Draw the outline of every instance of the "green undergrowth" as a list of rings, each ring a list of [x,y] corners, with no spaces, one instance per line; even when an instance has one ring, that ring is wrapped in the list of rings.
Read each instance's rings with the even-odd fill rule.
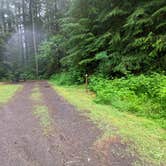
[[[154,165],[160,165],[166,161],[166,131],[160,127],[158,123],[143,117],[139,117],[127,112],[121,112],[109,105],[104,105],[95,103],[94,100],[96,96],[92,93],[86,93],[84,87],[80,86],[61,86],[53,84],[54,89],[61,95],[65,97],[69,102],[78,108],[81,112],[87,116],[102,129],[105,131],[105,135],[118,135],[122,136],[123,140],[129,142],[133,142],[132,148],[136,149],[142,161],[146,161],[154,163]]]
[[[94,91],[96,94],[95,102],[103,104],[111,105],[121,111],[125,111],[130,112],[139,116],[148,117],[146,118],[152,119],[158,123],[161,127],[166,128],[166,76],[164,75],[155,73],[150,75],[129,76],[126,78],[120,78],[112,80],[108,80],[98,76],[95,76],[91,77],[89,86],[90,90]]]
[[[64,72],[57,74],[52,75],[51,77],[51,81],[59,85],[69,85],[78,84],[82,84],[84,82],[84,78],[82,76],[81,78],[81,73],[78,71],[71,69],[71,71],[69,72]]]
[[[10,84],[0,84],[0,105],[3,104],[4,104],[10,100],[16,92],[18,90],[23,86],[19,85],[16,85],[12,84],[14,85]]]

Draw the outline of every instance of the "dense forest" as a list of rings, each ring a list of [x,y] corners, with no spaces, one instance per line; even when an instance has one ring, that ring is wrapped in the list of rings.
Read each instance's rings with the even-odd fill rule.
[[[166,117],[165,111],[166,107],[166,78],[165,74],[166,68],[166,0],[101,0],[20,0],[0,0],[0,79],[4,80],[22,76],[28,79],[46,79],[51,78],[62,84],[72,85],[73,84],[82,84],[87,73],[90,77],[90,83],[89,88],[97,94],[96,98],[96,102],[107,104],[111,104],[120,110],[132,112],[142,116],[146,116],[157,120],[164,128],[166,124],[164,121]]]
[[[0,154],[1,165],[60,165],[77,165],[94,166],[119,165],[164,166],[166,159],[166,37],[166,0],[0,0],[0,127],[1,143]]]
[[[165,70],[166,58],[165,54],[166,48],[165,46],[166,40],[165,32],[166,28],[165,18],[166,14],[166,3],[164,0],[144,1],[145,0],[137,1],[132,0],[124,1],[120,0],[120,1],[109,0],[105,1],[78,0],[72,2],[69,9],[63,17],[59,19],[59,30],[58,35],[54,35],[40,50],[41,55],[51,57],[52,50],[52,43],[57,45],[54,60],[50,58],[48,63],[60,63],[60,67],[56,69],[58,72],[63,70],[68,71],[77,76],[86,73],[91,74],[96,73],[100,73],[110,78],[116,76],[120,77],[131,74],[149,73],[153,71],[158,72]],[[54,73],[55,69],[50,73],[49,66],[45,72],[48,75]]]
[[[1,0],[0,3],[1,12],[0,27],[1,34],[0,38],[1,64],[1,78],[5,76],[9,73],[11,68],[34,75],[39,71],[39,75],[48,77],[55,73],[63,71],[70,71],[72,74],[81,76],[86,73],[92,74],[95,73],[100,73],[109,77],[119,76],[119,77],[131,74],[149,73],[153,71],[160,72],[165,70],[166,58],[165,54],[166,50],[166,35],[165,37],[166,24],[165,20],[166,14],[166,4],[165,0],[136,1],[132,0],[125,1],[109,0],[105,1],[93,0],[79,0],[75,1],[59,0],[36,0],[38,1],[30,0]]]

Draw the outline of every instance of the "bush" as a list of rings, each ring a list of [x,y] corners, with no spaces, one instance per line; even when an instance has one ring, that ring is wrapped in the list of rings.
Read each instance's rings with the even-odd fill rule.
[[[64,72],[57,74],[53,75],[51,78],[52,81],[55,82],[60,85],[68,85],[79,84],[83,83],[84,79],[85,78],[81,77],[81,73],[77,71],[73,71],[69,72]]]
[[[166,118],[166,77],[165,75],[157,74],[152,74],[150,75],[130,76],[127,78],[123,78],[111,80],[107,80],[101,77],[95,76],[91,77],[90,82],[89,88],[97,94],[95,101],[99,103],[108,104],[110,104],[115,107],[122,111],[129,111],[141,116],[146,116],[146,117],[155,119],[164,127],[166,127],[166,123],[164,121]]]

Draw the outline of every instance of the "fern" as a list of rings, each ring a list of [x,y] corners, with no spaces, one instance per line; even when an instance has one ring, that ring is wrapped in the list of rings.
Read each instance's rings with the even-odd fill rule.
[[[165,22],[161,22],[158,26],[157,24],[156,30],[162,29],[166,28],[166,21]]]
[[[85,59],[79,62],[79,65],[83,65],[88,64],[95,60],[94,58],[87,58],[89,59]]]
[[[122,16],[127,14],[127,12],[123,10],[118,7],[114,8],[111,12],[107,13],[107,15],[105,15],[103,19],[100,21],[104,22],[111,18],[111,17]]]
[[[140,20],[136,21],[136,25],[139,26],[141,26],[146,25],[144,26],[149,26],[153,24],[153,20],[149,17],[145,17],[147,18],[138,19]]]
[[[112,33],[108,32],[106,33],[105,33],[96,39],[94,44],[97,46],[95,47],[99,49],[103,47],[108,43],[106,43],[108,39],[109,41],[111,34]]]
[[[166,6],[165,6],[161,8],[157,10],[157,11],[153,13],[152,17],[156,18],[157,16],[158,18],[164,15],[166,15]]]
[[[108,57],[107,52],[106,51],[102,51],[104,52],[97,53],[95,57],[96,60],[101,60],[109,58]]]
[[[141,18],[144,18],[146,15],[147,17],[147,15],[144,8],[139,8],[141,7],[137,8],[127,19],[127,22],[125,23],[123,27],[126,29],[130,28],[131,29],[140,23],[137,21]],[[146,19],[145,21],[147,21]]]

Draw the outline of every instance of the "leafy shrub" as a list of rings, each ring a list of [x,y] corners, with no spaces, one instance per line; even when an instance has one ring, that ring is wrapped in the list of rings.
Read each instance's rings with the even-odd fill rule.
[[[72,70],[74,71],[67,72],[63,72],[58,74],[53,75],[51,78],[52,81],[55,82],[60,85],[68,85],[79,84],[83,83],[84,80],[83,77],[82,78],[80,72],[76,71]]]
[[[155,74],[157,73],[146,76],[147,75],[134,76],[130,76],[127,78],[123,78],[111,80],[107,80],[101,77],[97,76],[95,76],[91,77],[90,82],[89,88],[96,93],[97,96],[95,100],[97,102],[105,104],[110,104],[115,107],[122,111],[129,111],[141,116],[144,116],[155,119],[160,122],[160,124],[164,127],[166,127],[166,124],[163,119],[166,119],[166,76],[161,74]]]

